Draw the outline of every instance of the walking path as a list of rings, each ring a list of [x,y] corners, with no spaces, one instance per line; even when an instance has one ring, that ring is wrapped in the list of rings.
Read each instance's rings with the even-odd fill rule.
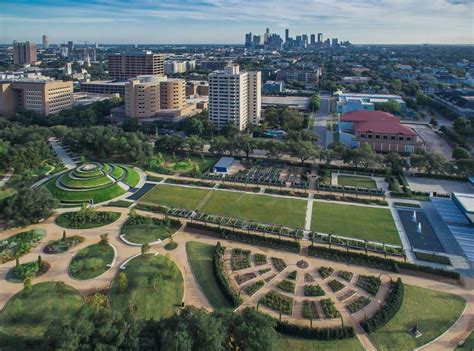
[[[0,181],[0,188],[6,185],[6,183],[10,180],[13,175],[13,170],[9,170]]]
[[[107,211],[121,212],[121,217],[116,221],[106,226],[84,230],[67,229],[68,235],[80,235],[85,237],[85,241],[64,254],[46,255],[42,251],[49,241],[62,238],[63,228],[55,224],[56,214],[40,224],[19,229],[11,229],[0,233],[0,239],[4,239],[19,232],[35,228],[41,228],[47,231],[45,238],[29,253],[22,257],[19,261],[24,262],[36,260],[40,253],[45,260],[51,263],[51,269],[44,275],[34,279],[34,283],[49,281],[63,281],[77,289],[83,294],[107,288],[123,263],[140,252],[140,247],[128,245],[119,238],[120,228],[126,220],[130,210],[126,208],[119,208],[107,207],[100,210]],[[401,276],[404,283],[458,295],[467,301],[466,309],[463,314],[453,326],[430,345],[423,348],[427,350],[452,348],[467,335],[467,331],[473,328],[474,302],[474,284],[472,279],[467,279],[465,287],[449,284],[444,281],[393,273],[388,276],[387,272],[365,267],[353,266],[312,257],[304,257],[309,264],[308,270],[323,266],[330,266],[336,270],[348,270],[357,275],[366,274],[377,275],[384,273],[381,277],[383,284],[387,285],[389,278],[396,279]],[[257,247],[243,243],[238,243],[201,235],[182,228],[174,236],[174,240],[178,243],[178,247],[175,251],[166,252],[163,247],[166,241],[152,246],[152,253],[169,253],[172,259],[176,262],[184,276],[185,284],[184,304],[190,304],[210,310],[211,306],[202,291],[193,274],[187,260],[186,249],[186,242],[194,240],[214,245],[219,239],[224,246],[236,246],[250,250],[254,253],[260,253],[284,259],[288,266],[283,273],[293,270],[301,256],[297,254]],[[116,264],[105,273],[96,279],[81,281],[71,278],[68,273],[68,267],[73,255],[82,248],[99,241],[102,233],[109,233],[109,241],[117,250]],[[338,294],[333,294],[336,305],[342,314],[343,321],[354,327],[357,336],[366,349],[375,350],[374,346],[359,325],[360,320],[365,317],[363,312],[350,315],[337,299]],[[0,308],[4,307],[9,298],[22,289],[22,284],[9,283],[5,279],[8,270],[14,266],[16,262],[12,261],[0,265],[0,279],[2,279],[2,288],[0,292]],[[338,321],[330,320],[315,321],[313,326],[321,326],[338,325]],[[296,323],[308,325],[309,321],[283,315],[283,319]],[[378,304],[374,301],[363,310],[369,315],[378,309]],[[281,273],[265,285],[274,287],[282,277]],[[245,295],[246,305],[252,305],[257,296],[261,295],[265,290],[251,298]],[[298,290],[296,310],[300,310],[301,295],[302,291]],[[372,300],[384,299],[384,289],[380,289],[378,295]],[[275,312],[262,306],[262,310],[275,316]]]
[[[53,150],[61,160],[66,168],[69,170],[75,168],[76,164],[67,153],[62,146],[56,139],[52,138],[50,140],[50,144],[53,149]]]
[[[308,198],[307,205],[305,220],[305,225],[304,227],[305,231],[310,231],[311,229],[312,212],[313,206],[314,194],[309,194]]]

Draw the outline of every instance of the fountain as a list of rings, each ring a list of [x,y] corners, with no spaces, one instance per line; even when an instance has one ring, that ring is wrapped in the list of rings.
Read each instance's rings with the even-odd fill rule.
[[[417,221],[416,211],[413,211],[412,221],[416,223]]]
[[[422,230],[422,227],[420,222],[418,223],[417,232],[421,234]]]

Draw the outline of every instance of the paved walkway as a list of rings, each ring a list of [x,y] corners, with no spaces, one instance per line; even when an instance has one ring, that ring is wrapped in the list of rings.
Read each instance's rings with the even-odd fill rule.
[[[9,170],[3,177],[0,181],[0,188],[6,185],[6,183],[10,180],[13,175],[13,170]]]
[[[305,218],[305,225],[304,227],[305,231],[309,231],[311,230],[312,212],[313,206],[314,194],[309,194],[307,204],[307,206]]]
[[[56,139],[52,138],[51,140],[50,138],[50,143],[53,149],[53,150],[61,160],[66,168],[69,169],[67,170],[72,169],[76,167],[76,164],[67,153],[62,146]]]

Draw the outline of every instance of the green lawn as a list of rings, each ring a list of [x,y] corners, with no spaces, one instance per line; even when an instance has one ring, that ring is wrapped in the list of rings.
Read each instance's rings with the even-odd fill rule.
[[[114,222],[120,218],[120,212],[98,211],[94,211],[95,218],[90,221],[89,220],[80,218],[81,214],[81,210],[76,212],[68,212],[60,214],[55,220],[56,224],[64,228],[77,229],[87,229],[99,227],[104,226],[110,224]]]
[[[349,186],[367,188],[373,189],[377,189],[376,182],[372,179],[367,177],[363,177],[349,176],[339,175],[337,179],[338,185]]]
[[[401,308],[390,322],[369,336],[378,347],[379,350],[412,350],[425,344],[431,341],[440,335],[452,325],[457,319],[464,309],[465,303],[460,297],[453,295],[428,289],[405,285],[405,294]],[[416,322],[423,336],[416,339],[407,332]]]
[[[47,182],[44,186],[51,192],[54,197],[61,201],[72,202],[87,202],[91,199],[96,203],[103,202],[117,197],[124,194],[126,191],[116,184],[113,184],[105,188],[100,189],[96,190],[76,191],[68,191],[60,189],[55,186],[56,178],[53,178]]]
[[[70,264],[70,274],[73,278],[81,280],[90,279],[97,277],[105,272],[110,268],[107,265],[111,263],[114,257],[114,249],[109,245],[93,244],[82,249],[74,256]]]
[[[276,342],[274,346],[275,351],[280,350],[303,351],[312,351],[316,350],[321,351],[363,351],[364,349],[358,340],[355,338],[340,340],[324,341],[303,339],[286,336],[281,336]]]
[[[193,241],[186,243],[186,250],[188,258],[192,271],[209,302],[213,307],[215,309],[232,309],[232,304],[222,292],[217,282],[214,272],[213,259],[215,246]]]
[[[173,234],[179,229],[179,226],[169,226],[163,223],[163,224],[150,223],[148,224],[124,224],[121,230],[121,234],[125,234],[125,239],[133,243],[137,243],[142,244],[149,243],[159,240],[157,239],[163,240],[170,237]]]
[[[4,310],[0,315],[0,334],[5,333],[11,336],[16,335],[20,337],[37,337],[42,335],[50,322],[60,316],[64,318],[71,317],[75,311],[79,309],[83,302],[81,297],[77,290],[66,284],[66,291],[63,297],[60,297],[56,291],[54,282],[46,282],[33,285],[31,293],[26,293],[21,291],[11,298],[6,305]]]
[[[213,191],[209,199],[201,210],[205,212],[237,218],[248,219],[268,224],[274,224],[286,226],[293,228],[303,228],[307,204],[307,200],[292,199],[254,194],[249,194],[225,191]]]
[[[145,319],[153,319],[157,320],[164,317],[168,317],[174,314],[180,307],[184,292],[184,287],[183,278],[180,271],[174,262],[165,256],[160,255],[156,256],[150,254],[145,257],[140,256],[128,262],[124,271],[127,275],[128,283],[125,292],[121,293],[118,292],[118,278],[114,279],[110,293],[110,303],[112,308],[126,312],[130,302],[137,306],[136,316]]]
[[[160,184],[156,186],[144,196],[140,199],[139,203],[150,204],[156,204],[171,207],[183,208],[192,210],[196,209],[201,200],[205,197],[209,190],[176,186]]]
[[[123,183],[127,184],[128,185],[133,188],[134,187],[138,184],[140,180],[140,176],[138,172],[131,167],[125,166],[121,166],[127,170],[127,174],[125,178],[123,179]]]
[[[7,187],[5,188],[1,188],[0,191],[0,202],[7,198],[11,196],[16,193],[15,189]]]
[[[70,171],[60,176],[60,181],[63,186],[69,188],[79,189],[84,188],[91,188],[103,186],[113,183],[108,177],[104,176],[93,178],[72,179],[69,176]]]
[[[390,210],[381,208],[374,208],[362,206],[328,203],[315,201],[313,204],[311,230],[326,233],[357,238],[394,244],[401,244],[396,228],[391,215]]]
[[[117,165],[112,165],[113,168],[111,174],[110,174],[113,178],[118,179],[123,176],[124,172],[124,169],[121,167]]]
[[[160,166],[170,171],[175,172],[184,173],[192,171],[196,164],[200,172],[204,172],[208,170],[217,162],[218,158],[216,157],[203,157],[195,155],[177,154],[173,155],[165,152],[161,152],[162,160],[164,161]],[[154,158],[158,160],[160,158]]]

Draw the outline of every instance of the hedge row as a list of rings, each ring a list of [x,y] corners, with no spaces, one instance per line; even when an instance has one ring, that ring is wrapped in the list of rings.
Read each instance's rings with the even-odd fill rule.
[[[376,256],[372,256],[361,253],[349,252],[318,246],[311,245],[308,249],[308,255],[342,262],[350,264],[360,265],[388,271],[399,272],[399,269],[403,269],[442,276],[458,280],[460,279],[460,274],[455,271],[449,271],[428,266],[423,266],[405,262],[401,262]]]
[[[140,204],[136,204],[134,207],[134,209],[139,210],[150,212],[166,214],[168,210],[168,208],[164,206],[156,205],[150,205]]]
[[[368,333],[370,333],[376,330],[391,320],[399,310],[403,301],[404,291],[404,286],[400,278],[395,282],[391,283],[391,288],[388,296],[384,304],[373,316],[366,320],[361,321],[360,323],[363,329]]]
[[[203,224],[194,222],[188,222],[187,225],[188,227],[202,230],[211,231],[218,234],[221,238],[234,241],[237,241],[253,245],[261,246],[276,249],[297,253],[299,253],[301,249],[300,243],[296,241],[285,240],[271,237],[266,237],[258,235],[245,233],[240,231],[234,231],[232,230],[214,227],[209,227]]]
[[[291,324],[285,321],[275,320],[277,324],[275,330],[280,333],[293,336],[307,339],[326,340],[336,340],[340,339],[353,338],[355,335],[353,328],[349,326],[342,327],[328,328],[313,328],[299,325]]]
[[[213,256],[214,271],[217,281],[223,292],[229,299],[232,303],[235,308],[241,305],[243,301],[239,295],[232,289],[228,280],[225,275],[224,271],[223,262],[223,257],[225,249],[221,245],[219,241],[215,247],[214,258]]]

